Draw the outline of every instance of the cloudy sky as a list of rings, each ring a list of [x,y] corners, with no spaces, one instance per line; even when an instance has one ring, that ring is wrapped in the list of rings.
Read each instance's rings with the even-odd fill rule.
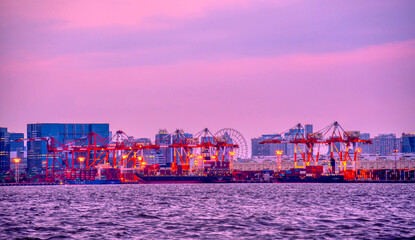
[[[2,0],[0,4],[0,125],[14,132],[26,132],[26,124],[40,122],[108,122],[112,130],[120,129],[136,137],[153,137],[159,128],[167,128],[170,132],[179,127],[192,134],[207,126],[213,131],[226,127],[235,128],[244,134],[247,140],[264,133],[281,132],[298,123],[313,123],[317,130],[337,120],[348,130],[359,130],[373,134],[415,132],[415,1],[331,1],[308,0],[300,1],[227,0],[133,1],[30,1]]]

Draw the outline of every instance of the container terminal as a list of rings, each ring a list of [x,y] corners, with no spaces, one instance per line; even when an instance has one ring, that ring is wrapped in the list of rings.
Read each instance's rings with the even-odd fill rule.
[[[118,131],[108,138],[104,138],[93,132],[84,137],[64,144],[51,137],[24,139],[18,139],[14,141],[38,141],[45,142],[47,147],[47,160],[43,175],[39,175],[33,180],[15,184],[114,184],[179,183],[274,182],[325,182],[329,183],[348,182],[414,182],[415,161],[399,162],[389,168],[364,168],[364,163],[360,162],[361,145],[372,144],[371,140],[360,139],[360,131],[345,131],[337,121],[316,132],[308,132],[301,124],[297,124],[288,130],[275,135],[259,143],[287,143],[294,144],[294,160],[288,163],[281,159],[283,152],[279,150],[275,153],[277,157],[275,161],[262,163],[248,163],[241,161],[241,157],[247,152],[247,147],[242,135],[238,131],[228,128],[220,130],[214,134],[206,128],[188,138],[181,129],[165,135],[173,141],[167,145],[163,139],[159,139],[152,143],[139,143],[122,131]],[[147,149],[165,150],[170,152],[174,158],[172,162],[162,166],[158,164],[150,164],[144,160],[143,153]],[[329,154],[319,154],[322,145],[329,149]]]

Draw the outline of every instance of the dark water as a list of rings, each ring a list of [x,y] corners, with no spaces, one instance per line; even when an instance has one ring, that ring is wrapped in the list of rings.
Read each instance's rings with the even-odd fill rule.
[[[0,239],[26,238],[55,239],[62,238],[85,239],[112,239],[116,238],[145,239],[190,239],[194,238],[211,239],[285,239],[289,238],[376,239],[415,238],[415,184],[179,184],[175,185],[119,185],[97,186],[40,186],[0,187]]]

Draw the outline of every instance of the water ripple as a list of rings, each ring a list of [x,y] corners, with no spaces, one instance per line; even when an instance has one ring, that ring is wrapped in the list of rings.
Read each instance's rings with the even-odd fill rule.
[[[0,239],[32,238],[46,239],[226,239],[375,239],[415,238],[415,185],[411,184],[177,184],[173,185],[47,186],[0,187]]]

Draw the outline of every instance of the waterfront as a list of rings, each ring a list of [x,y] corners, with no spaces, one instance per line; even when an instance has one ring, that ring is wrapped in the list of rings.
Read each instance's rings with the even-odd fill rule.
[[[232,239],[249,238],[265,239],[288,238],[358,238],[375,239],[406,238],[415,237],[415,184],[297,184],[191,184],[80,186],[32,186],[2,187],[0,205],[0,235],[1,239],[22,238],[35,238],[46,239],[50,238],[103,239],[121,238],[144,239],[179,239],[188,238],[221,239],[228,238]]]

